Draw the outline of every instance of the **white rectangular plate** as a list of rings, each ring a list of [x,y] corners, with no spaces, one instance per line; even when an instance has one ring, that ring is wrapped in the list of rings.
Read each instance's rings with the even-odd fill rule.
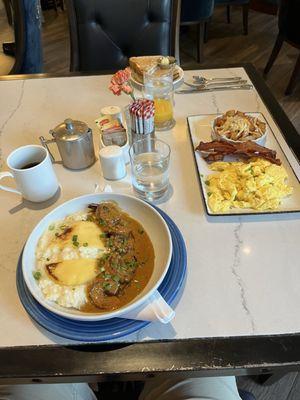
[[[261,113],[257,113],[249,112],[248,114],[259,118],[267,124],[267,136],[265,146],[276,151],[278,157],[281,161],[283,166],[286,170],[288,175],[288,184],[293,187],[293,192],[291,196],[283,199],[280,207],[276,210],[271,210],[259,211],[252,209],[247,209],[233,208],[226,212],[220,213],[215,213],[211,211],[209,207],[205,181],[206,176],[215,172],[210,170],[207,163],[198,151],[194,151],[194,155],[198,174],[201,191],[207,213],[212,216],[229,215],[269,214],[280,213],[300,212],[300,189],[299,180],[296,175],[269,125],[264,117]],[[187,118],[190,137],[193,149],[201,142],[199,141],[208,142],[212,141],[211,134],[213,121],[219,114],[209,114],[207,115],[200,115],[190,116]]]

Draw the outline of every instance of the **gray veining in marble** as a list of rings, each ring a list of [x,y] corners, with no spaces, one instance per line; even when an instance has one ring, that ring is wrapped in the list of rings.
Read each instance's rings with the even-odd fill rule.
[[[240,223],[234,228],[234,236],[235,240],[233,260],[231,271],[235,278],[240,290],[241,302],[242,306],[245,311],[251,325],[252,333],[255,333],[255,326],[253,317],[249,309],[247,302],[245,290],[244,286],[245,284],[239,274],[239,269],[241,261],[241,248],[243,244],[242,235],[242,230],[243,226],[242,222],[238,222]]]

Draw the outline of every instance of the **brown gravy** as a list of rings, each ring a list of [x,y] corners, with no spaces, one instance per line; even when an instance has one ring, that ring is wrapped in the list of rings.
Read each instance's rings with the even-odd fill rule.
[[[151,241],[141,224],[120,209],[115,203],[109,202],[104,202],[97,205],[90,205],[91,211],[89,218],[98,223],[104,233],[102,239],[108,249],[108,253],[99,260],[99,275],[87,286],[87,296],[89,300],[81,309],[81,311],[95,313],[112,311],[120,308],[127,304],[137,296],[146,286],[152,274],[154,266],[154,249]]]

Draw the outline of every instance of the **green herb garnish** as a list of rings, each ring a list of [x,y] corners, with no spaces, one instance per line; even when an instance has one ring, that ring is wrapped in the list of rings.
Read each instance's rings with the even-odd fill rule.
[[[109,258],[110,254],[109,253],[105,253],[100,259],[100,262],[104,262]]]
[[[88,245],[88,243],[86,242],[82,244],[84,245],[82,246],[87,247]]]
[[[207,194],[209,197],[213,194],[211,192],[207,192]]]
[[[137,268],[138,264],[138,262],[134,260],[126,262],[125,263],[126,267],[132,269],[133,269]]]
[[[106,222],[101,218],[99,220],[99,224],[102,226],[106,226]]]
[[[79,245],[78,239],[78,235],[73,235],[72,238],[73,246],[78,247]]]
[[[109,290],[110,289],[112,285],[108,282],[104,282],[103,285],[102,285],[105,290]]]
[[[34,279],[39,280],[41,277],[41,272],[37,271],[34,271],[33,274]]]
[[[100,238],[106,238],[107,236],[107,234],[105,233],[101,233],[100,236]]]
[[[67,228],[68,227],[64,224],[60,226],[60,229],[63,230]]]
[[[205,183],[208,187],[210,185],[210,181],[206,180]]]
[[[48,229],[51,231],[54,230],[55,226],[54,224],[51,224]]]

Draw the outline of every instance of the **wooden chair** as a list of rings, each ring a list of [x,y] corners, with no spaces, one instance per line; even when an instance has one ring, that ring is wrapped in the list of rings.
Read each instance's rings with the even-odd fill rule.
[[[41,6],[43,10],[52,9],[54,9],[56,13],[57,15],[58,13],[58,7],[60,7],[63,12],[64,10],[64,1],[62,0],[41,0]]]
[[[284,41],[285,41],[294,47],[300,49],[300,30],[299,26],[300,4],[300,0],[281,0],[279,7],[278,22],[279,32],[273,49],[269,59],[264,70],[264,75],[267,76],[277,57]],[[297,79],[300,74],[300,51],[293,71],[289,82],[285,92],[286,95],[290,95],[293,91],[296,85]]]
[[[191,25],[197,25],[197,62],[200,63],[203,61],[204,44],[206,40],[208,22],[212,15],[214,7],[214,0],[182,0],[181,9],[181,22],[180,22],[182,26]]]
[[[12,10],[11,1],[9,0],[3,0],[4,6],[6,12],[8,24],[11,25],[12,25],[13,20],[12,17]]]
[[[242,6],[243,27],[243,31],[244,35],[248,35],[248,20],[249,4],[250,0],[215,0],[215,4],[218,5],[222,5],[226,6],[227,14],[227,22],[230,23],[231,21],[231,17],[230,12],[231,6]]]

